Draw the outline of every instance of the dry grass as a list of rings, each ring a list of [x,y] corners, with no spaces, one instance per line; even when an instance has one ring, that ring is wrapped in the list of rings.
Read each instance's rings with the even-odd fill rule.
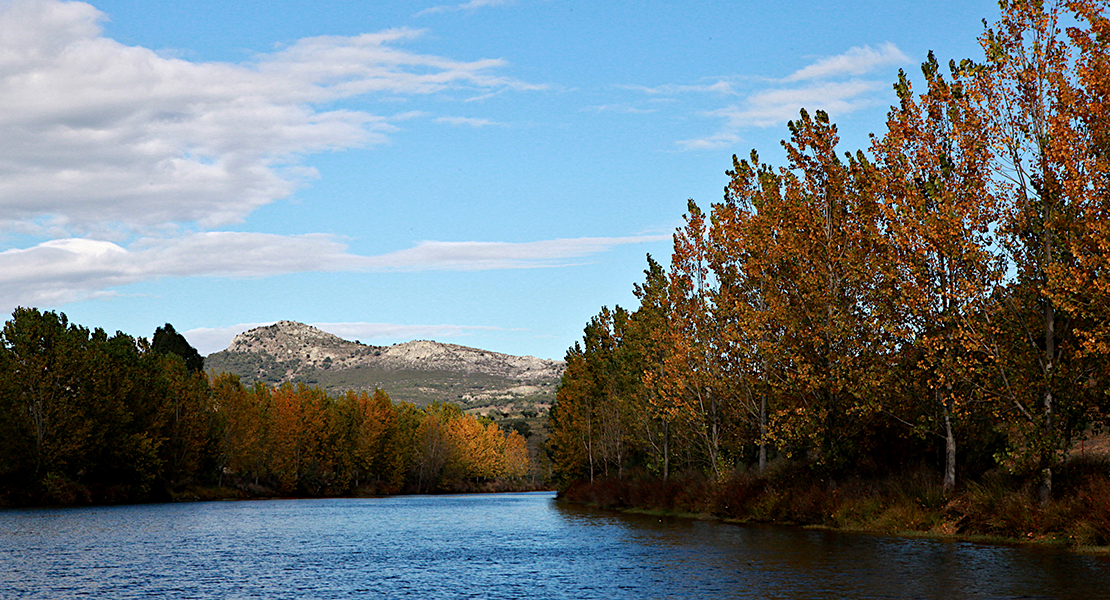
[[[1058,543],[1074,546],[1110,546],[1110,458],[1092,458],[1089,453],[1086,458],[1071,460],[1060,468],[1053,500],[1043,507],[1036,498],[1034,482],[997,470],[976,481],[967,483],[953,494],[946,494],[939,484],[939,475],[926,470],[917,470],[879,480],[854,479],[835,483],[811,473],[802,465],[785,465],[763,478],[741,473],[721,483],[694,474],[664,480],[643,476],[627,479],[607,478],[577,483],[559,494],[563,500],[610,509],[705,515],[745,522],[786,523],[878,532]]]

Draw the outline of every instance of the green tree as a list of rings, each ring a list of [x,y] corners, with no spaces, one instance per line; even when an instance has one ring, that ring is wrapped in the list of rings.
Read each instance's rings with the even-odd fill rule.
[[[175,331],[171,324],[167,323],[162,327],[157,328],[152,338],[151,347],[154,352],[178,355],[184,362],[187,369],[191,372],[196,373],[204,370],[204,360],[196,349],[190,345],[186,338]]]
[[[668,320],[671,309],[667,272],[648,254],[644,283],[634,285],[634,293],[640,303],[636,311],[631,315],[625,340],[635,363],[629,367],[638,374],[640,380],[635,388],[637,397],[631,412],[632,426],[639,445],[645,453],[648,468],[667,480],[670,474],[679,424],[676,408],[662,391],[662,380],[670,350],[668,339]]]
[[[28,432],[30,454],[25,462],[36,481],[47,476],[75,478],[94,427],[86,418],[85,405],[80,397],[82,376],[86,363],[84,359],[87,348],[88,331],[70,324],[64,313],[44,312],[31,308],[17,308],[4,327],[0,341],[6,354],[13,391],[14,414],[18,421],[13,428]]]

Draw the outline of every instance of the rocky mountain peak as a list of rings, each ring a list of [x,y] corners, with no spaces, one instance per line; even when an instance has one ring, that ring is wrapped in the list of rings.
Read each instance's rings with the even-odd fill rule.
[[[524,384],[541,381],[558,381],[565,365],[562,361],[546,360],[528,356],[516,356],[452,344],[421,340],[383,347],[366,345],[346,340],[306,324],[293,321],[280,321],[272,325],[252,329],[235,337],[226,351],[210,355],[209,362],[215,368],[230,369],[241,376],[278,382],[318,378],[315,372],[333,374],[343,371],[367,369],[383,372],[446,372],[468,375],[478,374],[502,378]],[[245,359],[251,366],[247,368],[232,368],[231,364],[241,364]]]
[[[253,329],[236,336],[229,345],[228,352],[239,352],[267,353],[277,357],[298,356],[313,348],[320,350],[325,349],[355,351],[366,347],[358,343],[349,341],[306,324],[293,321],[283,321],[271,325]]]

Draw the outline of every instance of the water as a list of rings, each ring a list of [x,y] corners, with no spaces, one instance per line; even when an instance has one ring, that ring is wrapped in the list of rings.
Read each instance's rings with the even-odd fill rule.
[[[492,598],[1028,598],[1083,599],[1110,598],[1110,559],[1051,550],[987,545],[623,515],[555,505],[552,494],[523,494],[401,497],[374,499],[287,500],[0,511],[0,598],[68,599],[73,598]]]

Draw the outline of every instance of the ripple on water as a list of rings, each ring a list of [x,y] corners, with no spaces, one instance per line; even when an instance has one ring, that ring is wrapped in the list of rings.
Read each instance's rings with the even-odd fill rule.
[[[779,527],[748,526],[608,513],[555,505],[551,493],[346,499],[257,501],[0,511],[0,598],[57,599],[80,598],[491,598],[910,598],[1104,598],[1110,588],[1110,564],[1105,558],[1079,556],[1057,551],[848,534]]]

